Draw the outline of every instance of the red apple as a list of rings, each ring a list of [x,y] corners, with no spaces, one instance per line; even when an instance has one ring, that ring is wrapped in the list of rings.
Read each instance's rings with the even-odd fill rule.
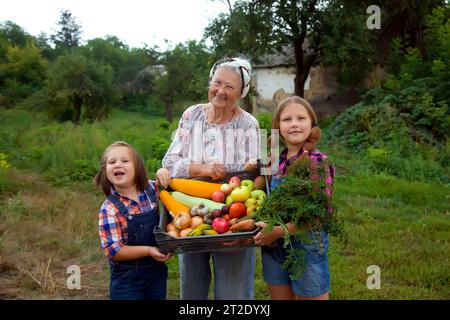
[[[225,193],[221,191],[215,191],[212,195],[212,200],[216,202],[224,203],[225,199]]]
[[[213,229],[220,234],[227,232],[229,228],[229,222],[224,218],[220,217],[213,220],[212,225]]]
[[[225,183],[221,185],[220,190],[221,191],[226,195],[230,194],[233,189],[228,183]]]
[[[229,184],[233,189],[240,186],[241,182],[239,177],[235,176],[231,177],[233,178],[230,178]]]
[[[264,189],[265,187],[265,180],[264,176],[257,176],[254,181],[254,189]]]

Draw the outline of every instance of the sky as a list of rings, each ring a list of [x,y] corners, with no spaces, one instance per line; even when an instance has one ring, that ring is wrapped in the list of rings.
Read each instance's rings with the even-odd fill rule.
[[[22,27],[27,33],[36,36],[43,32],[48,36],[55,33],[62,9],[70,11],[75,17],[76,21],[82,28],[81,36],[84,41],[98,37],[102,38],[108,35],[116,36],[130,47],[140,48],[146,44],[151,47],[157,45],[163,50],[178,43],[190,40],[201,40],[203,32],[209,21],[216,17],[221,12],[227,12],[226,2],[206,0],[73,0],[2,0],[0,4],[0,23],[10,20]],[[164,40],[169,40],[169,46]]]

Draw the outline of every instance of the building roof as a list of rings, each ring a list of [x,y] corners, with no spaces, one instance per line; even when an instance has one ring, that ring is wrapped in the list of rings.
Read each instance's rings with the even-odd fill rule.
[[[281,52],[277,51],[273,53],[265,55],[261,58],[261,62],[255,65],[254,68],[266,68],[282,66],[291,66],[295,65],[295,57],[294,50],[293,46],[283,46]]]

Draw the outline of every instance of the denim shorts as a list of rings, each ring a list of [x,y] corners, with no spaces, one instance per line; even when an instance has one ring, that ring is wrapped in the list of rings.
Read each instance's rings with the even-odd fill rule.
[[[305,259],[306,263],[304,273],[297,279],[292,279],[292,275],[282,265],[286,256],[287,252],[283,247],[283,243],[284,239],[277,239],[277,246],[271,247],[262,247],[262,260],[264,280],[270,285],[290,285],[294,293],[301,296],[314,297],[322,295],[330,290],[330,276],[328,264],[328,254],[329,241],[327,233],[320,231],[320,238],[317,231],[314,237],[312,233],[308,234],[312,241],[303,242],[293,239],[291,240],[293,246],[302,250],[305,254]]]

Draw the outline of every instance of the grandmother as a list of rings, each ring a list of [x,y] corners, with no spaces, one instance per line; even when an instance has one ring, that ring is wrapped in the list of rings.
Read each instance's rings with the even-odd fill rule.
[[[257,120],[238,105],[241,98],[245,97],[249,90],[252,69],[249,62],[242,58],[225,58],[216,62],[210,72],[210,82],[208,94],[208,103],[194,105],[185,110],[180,120],[176,134],[167,152],[162,161],[165,168],[169,169],[171,176],[179,178],[208,177],[214,180],[226,178],[227,173],[239,171],[255,166],[248,160],[258,158],[258,134],[259,126]],[[207,300],[211,279],[210,260],[212,256],[214,276],[214,293],[215,299],[253,299],[254,293],[254,280],[255,248],[247,248],[233,251],[219,251],[183,254],[179,255],[181,299]]]

